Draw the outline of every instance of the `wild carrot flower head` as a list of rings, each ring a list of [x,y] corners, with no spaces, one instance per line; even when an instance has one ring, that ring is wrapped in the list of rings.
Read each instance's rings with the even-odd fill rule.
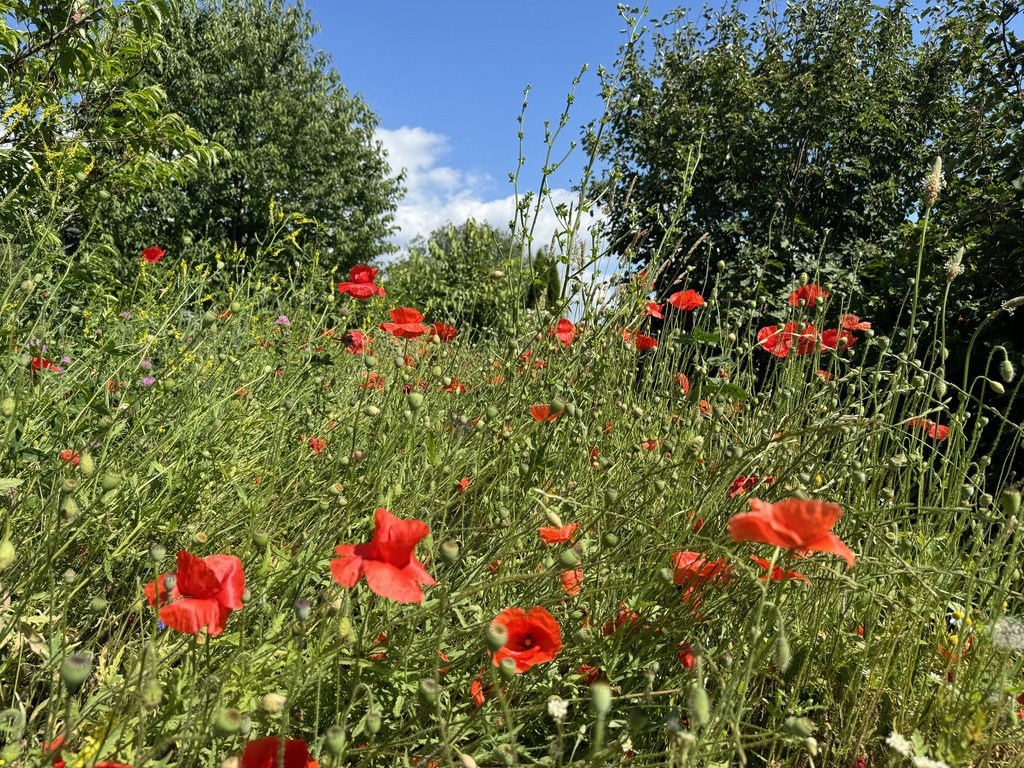
[[[243,608],[241,597],[245,589],[243,567],[239,558],[231,555],[214,555],[204,558],[197,557],[182,549],[177,555],[177,570],[173,587],[168,593],[162,575],[145,586],[145,594],[150,605],[158,606],[158,618],[168,626],[182,633],[196,634],[205,626],[212,637],[221,634],[232,611]]]
[[[728,522],[730,535],[736,541],[756,541],[783,548],[799,554],[815,551],[835,554],[843,558],[851,568],[855,566],[855,556],[846,544],[837,536],[830,531],[844,512],[839,505],[821,501],[792,498],[772,504],[758,499],[750,499],[751,511],[734,515]]]
[[[538,606],[531,609],[528,613],[519,608],[509,608],[498,614],[492,622],[492,626],[502,627],[506,630],[507,638],[504,646],[493,654],[493,662],[497,667],[505,657],[513,659],[516,673],[522,673],[535,665],[553,660],[561,649],[561,639],[560,628],[557,621],[545,608]]]
[[[339,545],[335,550],[340,557],[332,560],[330,565],[333,578],[342,586],[351,588],[365,575],[368,587],[376,594],[402,603],[423,603],[424,595],[421,584],[430,586],[436,583],[415,556],[415,546],[430,533],[427,523],[417,520],[401,520],[383,508],[378,508],[375,513],[375,529],[370,543],[351,545]]]

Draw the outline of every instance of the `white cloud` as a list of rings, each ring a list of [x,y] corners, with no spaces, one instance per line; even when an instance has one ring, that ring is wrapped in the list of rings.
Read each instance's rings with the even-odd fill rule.
[[[447,137],[418,127],[402,127],[395,130],[377,129],[377,137],[388,151],[390,165],[397,171],[402,168],[406,171],[405,185],[408,190],[396,213],[396,223],[400,230],[392,239],[402,248],[418,235],[424,235],[448,223],[459,224],[471,218],[505,230],[515,213],[515,195],[489,200],[484,192],[492,180],[488,176],[470,173],[442,163],[443,158],[451,152]],[[555,206],[561,203],[570,205],[579,196],[566,189],[554,189],[538,213],[534,236],[535,247],[548,246],[555,232],[564,228],[555,212]]]

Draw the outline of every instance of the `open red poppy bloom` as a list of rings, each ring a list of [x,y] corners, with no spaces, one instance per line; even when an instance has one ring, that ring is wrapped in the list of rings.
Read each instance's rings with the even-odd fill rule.
[[[39,357],[33,357],[32,364],[33,371],[46,370],[50,370],[59,373],[63,373],[63,368],[54,364],[51,360]]]
[[[800,287],[791,293],[788,300],[790,304],[795,307],[805,306],[812,307],[816,306],[817,300],[829,297],[830,293],[824,291],[821,287],[816,284],[809,284]]]
[[[373,340],[361,331],[352,329],[345,332],[341,339],[342,343],[347,344],[346,351],[352,354],[362,354]]]
[[[343,282],[338,285],[338,291],[361,300],[367,299],[375,295],[386,296],[385,290],[373,283],[379,270],[362,264],[350,268],[350,281]]]
[[[848,331],[844,329],[828,329],[822,332],[821,341],[821,352],[832,352],[845,349],[853,345],[857,339]]]
[[[312,450],[318,455],[320,454],[322,450],[327,446],[326,441],[322,439],[314,437],[310,437],[307,442]]]
[[[622,337],[625,342],[633,346],[638,350],[646,350],[656,347],[658,343],[656,338],[639,333],[638,331],[626,329],[622,331]]]
[[[538,532],[544,544],[567,543],[580,527],[580,523],[571,523],[560,528],[542,527],[538,528]]]
[[[734,515],[728,524],[730,534],[735,541],[756,541],[783,548],[799,554],[815,551],[831,553],[843,558],[851,568],[855,566],[855,556],[846,544],[837,536],[830,531],[843,514],[843,509],[839,505],[816,500],[807,500],[794,498],[781,501],[773,504],[756,499],[750,499],[751,511]]]
[[[158,618],[168,626],[182,633],[196,634],[205,626],[210,636],[217,636],[224,631],[227,618],[233,611],[243,608],[242,597],[245,588],[243,566],[240,558],[230,555],[214,555],[204,558],[199,558],[181,549],[177,555],[176,583],[168,595],[162,574],[144,587],[149,605],[158,606]]]
[[[432,334],[438,338],[441,342],[450,343],[456,338],[458,332],[456,328],[448,324],[441,322],[436,322],[431,325]]]
[[[155,247],[148,247],[142,251],[142,256],[147,263],[155,263],[161,260],[166,253],[163,249],[153,246]]]
[[[548,333],[552,335],[560,341],[566,347],[570,346],[576,335],[576,329],[572,322],[567,319],[563,318],[559,320],[554,329]]]
[[[751,555],[750,559],[759,565],[767,573],[759,578],[763,581],[773,581],[777,580],[784,581],[788,579],[801,579],[809,583],[811,582],[805,575],[794,571],[785,570],[776,564],[771,567],[770,576],[768,572],[771,562],[755,555]]]
[[[690,383],[688,378],[684,373],[680,373],[675,376],[675,383],[682,388],[684,395],[688,395],[690,390]]]
[[[470,478],[465,477],[456,484],[457,494],[461,495],[467,490],[471,483]]]
[[[938,424],[927,419],[912,419],[907,422],[909,426],[919,426],[926,429],[929,437],[942,442],[948,438],[949,428],[948,426]]]
[[[423,603],[424,595],[421,584],[431,586],[436,583],[414,555],[415,545],[430,533],[429,525],[419,520],[401,520],[382,507],[375,510],[375,528],[371,542],[357,545],[339,545],[335,551],[340,557],[332,560],[330,564],[333,579],[342,586],[352,588],[364,574],[368,585],[375,594],[403,603]]]
[[[697,292],[691,289],[685,291],[673,293],[668,300],[671,305],[681,310],[693,310],[705,304],[704,298]]]
[[[497,667],[505,657],[514,659],[516,673],[522,673],[535,665],[553,660],[561,648],[560,628],[557,621],[545,608],[538,606],[533,608],[527,613],[519,608],[509,608],[498,614],[492,622],[492,626],[503,626],[508,634],[505,645],[493,654],[493,662]]]
[[[733,481],[727,494],[727,498],[733,498],[753,488],[758,484],[759,480],[758,476],[739,476]],[[760,480],[763,485],[774,481],[774,477],[768,476]]]
[[[584,576],[581,568],[562,572],[561,578],[563,589],[568,596],[577,596],[580,592]]]
[[[795,322],[790,322],[781,328],[774,325],[759,329],[757,336],[757,343],[765,350],[778,357],[787,357],[795,343],[797,345],[796,354],[801,355],[813,354],[817,345],[817,329],[811,324],[805,325]]]
[[[284,739],[283,762],[279,763],[282,737],[273,736],[251,741],[246,744],[241,757],[240,768],[319,768],[319,763],[309,756],[308,745],[303,740]]]
[[[548,404],[535,404],[530,406],[529,410],[532,417],[535,421],[552,421],[560,416],[562,412],[559,411],[552,413]]]
[[[673,563],[675,572],[674,583],[679,586],[690,588],[697,588],[709,582],[728,582],[732,580],[732,568],[725,559],[710,560],[706,554],[695,552],[687,551],[673,553]]]
[[[871,322],[861,321],[857,315],[851,314],[845,314],[840,316],[840,325],[844,328],[850,330],[870,330],[872,326]]]
[[[430,332],[429,328],[421,322],[425,317],[416,310],[411,308],[398,308],[390,311],[392,322],[380,324],[380,328],[391,335],[402,338],[416,338]]]
[[[651,302],[645,302],[645,310],[644,314],[659,319],[664,319],[663,309],[663,305]]]

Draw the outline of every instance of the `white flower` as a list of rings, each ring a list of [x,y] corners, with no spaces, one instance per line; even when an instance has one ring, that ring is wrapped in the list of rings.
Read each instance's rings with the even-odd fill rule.
[[[933,759],[923,756],[916,756],[911,759],[915,767],[916,768],[951,768],[948,764],[943,761]]]
[[[567,717],[569,702],[562,699],[556,696],[552,696],[547,703],[547,713],[554,719],[561,722]]]
[[[999,616],[992,627],[992,640],[995,645],[1006,650],[1017,651],[1024,651],[1024,622],[1015,617],[1007,616]]]
[[[886,740],[887,745],[893,750],[904,756],[910,756],[913,751],[913,745],[907,738],[897,732],[893,731]]]

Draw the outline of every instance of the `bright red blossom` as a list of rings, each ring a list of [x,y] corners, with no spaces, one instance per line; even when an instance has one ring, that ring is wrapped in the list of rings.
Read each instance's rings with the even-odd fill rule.
[[[532,417],[535,421],[552,421],[561,415],[561,411],[559,411],[552,413],[549,404],[535,404],[530,406],[529,410]]]
[[[538,528],[539,535],[545,545],[568,542],[580,527],[580,523],[571,523],[560,528],[542,527]]]
[[[168,594],[162,574],[145,586],[145,594],[150,605],[158,606],[158,618],[168,626],[182,633],[196,634],[206,626],[211,637],[223,633],[229,614],[243,607],[241,598],[245,588],[243,566],[240,558],[230,555],[213,555],[203,559],[181,549],[177,555],[176,583]]]
[[[844,329],[828,329],[822,332],[821,341],[821,352],[829,352],[840,351],[853,345],[857,339],[848,331]]]
[[[910,426],[919,426],[927,430],[928,436],[938,441],[944,441],[948,438],[949,428],[948,426],[938,424],[927,419],[912,419],[906,423]]]
[[[142,251],[142,256],[147,263],[155,263],[161,260],[166,253],[163,249],[153,246],[155,247],[148,247]]]
[[[739,476],[733,481],[727,494],[727,498],[733,498],[755,487],[759,481],[758,476]],[[774,481],[773,477],[769,476],[760,480],[763,485]]]
[[[693,310],[705,304],[704,298],[697,292],[691,289],[685,291],[673,293],[668,300],[671,305],[681,310]]]
[[[391,335],[402,338],[416,338],[430,332],[429,328],[421,322],[425,317],[417,310],[410,308],[398,308],[390,311],[392,322],[380,324],[380,328]]]
[[[582,568],[564,571],[561,575],[562,586],[565,593],[569,596],[577,596],[581,591],[581,586],[584,578]]]
[[[513,658],[516,673],[522,673],[535,665],[553,660],[561,648],[561,640],[560,627],[554,617],[542,606],[533,607],[528,613],[519,608],[510,608],[499,613],[492,622],[492,626],[503,626],[508,634],[505,645],[492,655],[493,662],[497,667],[504,658]]]
[[[709,582],[731,582],[733,570],[725,559],[711,560],[704,554],[696,552],[687,551],[673,553],[674,577],[674,583],[679,586],[690,588],[697,588]]]
[[[455,339],[458,333],[456,328],[448,324],[441,322],[436,322],[431,325],[432,334],[438,338],[441,342],[450,343]]]
[[[652,302],[647,302],[645,305],[645,310],[644,312],[645,316],[650,316],[659,319],[664,319],[663,309],[663,305]]]
[[[373,283],[379,270],[362,264],[351,268],[349,281],[340,283],[337,291],[361,300],[367,299],[375,295],[386,296],[385,290]]]
[[[816,284],[809,284],[800,287],[791,293],[788,300],[790,304],[795,307],[805,306],[812,307],[816,306],[817,300],[829,297],[830,293],[824,291],[821,287]]]
[[[576,327],[567,319],[563,318],[558,321],[555,327],[549,334],[554,336],[566,347],[570,346],[576,335]]]
[[[755,555],[751,555],[750,559],[759,565],[766,573],[759,578],[763,581],[773,581],[777,580],[784,581],[788,579],[801,579],[809,583],[811,582],[805,575],[794,571],[783,570],[779,565],[772,565],[770,575],[767,573],[771,564],[770,561],[766,560]]]
[[[840,325],[844,328],[850,330],[870,330],[872,326],[871,322],[861,321],[857,315],[851,314],[845,314],[840,316]]]
[[[59,373],[63,373],[63,368],[54,364],[51,360],[39,357],[33,357],[32,366],[33,371],[46,370],[50,370]]]
[[[734,515],[728,524],[730,534],[735,541],[756,541],[783,548],[802,555],[812,551],[832,553],[843,558],[851,568],[855,566],[855,556],[846,544],[837,536],[830,531],[844,512],[839,505],[820,501],[792,498],[773,504],[756,499],[750,499],[751,511]]]
[[[322,439],[314,437],[310,437],[307,441],[311,449],[318,455],[320,454],[322,450],[327,446],[326,441]]]
[[[375,529],[370,543],[351,545],[339,545],[335,550],[340,557],[332,560],[330,565],[333,578],[342,586],[351,588],[365,575],[368,587],[376,594],[403,603],[423,603],[424,595],[421,584],[431,586],[436,584],[414,554],[415,546],[431,532],[426,523],[418,520],[401,520],[382,507],[375,510]]]
[[[809,324],[805,326],[796,322],[790,322],[781,328],[773,325],[760,329],[757,335],[757,343],[767,351],[778,357],[787,357],[795,342],[797,346],[796,354],[801,355],[813,354],[817,346],[817,330],[813,325]]]
[[[251,741],[246,744],[241,757],[240,768],[319,768],[319,763],[309,756],[308,745],[303,740],[284,739],[283,762],[279,763],[282,737],[273,736]]]
[[[73,467],[79,464],[81,457],[80,453],[77,451],[73,451],[70,449],[64,449],[59,452],[59,457],[62,462],[66,463],[70,462]]]

